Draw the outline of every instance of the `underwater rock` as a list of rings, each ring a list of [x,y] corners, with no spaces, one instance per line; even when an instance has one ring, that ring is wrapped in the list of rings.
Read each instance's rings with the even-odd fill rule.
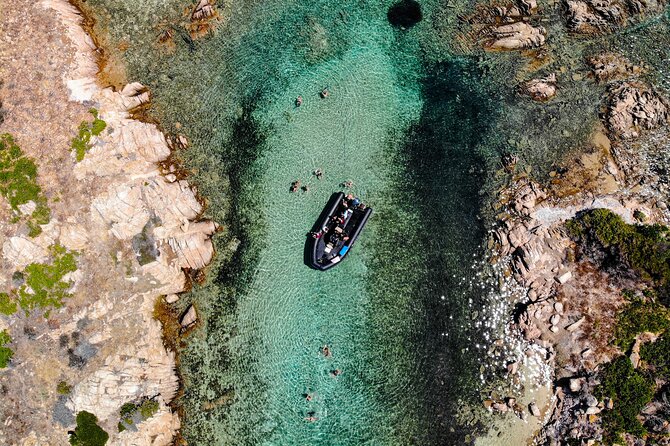
[[[631,63],[623,56],[613,53],[604,53],[599,55],[588,58],[587,62],[591,69],[596,79],[600,82],[621,79],[626,79],[630,77],[638,75],[642,72],[642,68]]]
[[[642,16],[648,13],[661,12],[663,8],[663,3],[655,0],[648,1],[642,0],[568,0],[565,5],[567,27],[570,32],[581,34],[598,34],[609,33],[624,26],[633,18]]]
[[[655,129],[667,123],[670,118],[669,107],[665,99],[649,87],[641,83],[635,82],[625,82],[610,89],[607,101],[607,108],[604,118],[605,123],[609,130],[617,136],[626,139],[639,137],[641,131]]]
[[[532,415],[539,418],[541,415],[541,413],[535,402],[531,402],[528,407],[528,409],[531,414]]]
[[[200,0],[194,9],[191,15],[191,20],[194,21],[202,20],[213,16],[215,12],[213,4],[208,0]]]
[[[556,75],[553,73],[543,78],[530,80],[522,84],[519,88],[520,93],[530,96],[533,100],[542,102],[547,101],[554,97],[557,91],[556,80]]]
[[[413,26],[422,20],[423,16],[420,4],[414,0],[401,0],[390,7],[387,13],[387,17],[390,24],[394,26],[403,29],[408,28]]]

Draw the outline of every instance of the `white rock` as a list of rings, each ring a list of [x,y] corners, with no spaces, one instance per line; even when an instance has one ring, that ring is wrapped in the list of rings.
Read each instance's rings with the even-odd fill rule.
[[[561,284],[564,284],[572,278],[572,274],[571,271],[560,271],[555,280]]]
[[[583,323],[585,320],[585,316],[582,316],[580,319],[573,323],[565,327],[565,329],[569,332],[573,332],[579,328]]]
[[[179,300],[179,296],[176,294],[170,294],[166,296],[165,297],[165,301],[170,304],[173,303],[177,302]]]
[[[181,318],[180,323],[183,328],[187,328],[192,325],[196,323],[197,319],[197,313],[195,307],[192,305],[190,305],[187,310]]]
[[[528,407],[529,411],[531,414],[532,415],[539,418],[541,415],[541,413],[535,402],[531,402]]]

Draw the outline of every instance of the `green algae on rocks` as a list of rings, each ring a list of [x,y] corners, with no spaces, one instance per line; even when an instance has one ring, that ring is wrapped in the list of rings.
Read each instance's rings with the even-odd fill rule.
[[[14,212],[16,221],[25,218],[29,228],[29,236],[34,237],[40,234],[42,230],[40,226],[48,223],[50,219],[50,210],[47,204],[47,200],[37,182],[37,167],[33,159],[26,156],[15,142],[12,136],[6,133],[0,135],[0,192],[9,202],[10,206]]]
[[[6,329],[0,332],[0,368],[6,368],[14,354],[14,352],[8,347],[5,346],[13,341],[12,340]]]
[[[92,146],[90,142],[92,136],[98,136],[106,127],[106,122],[98,117],[98,113],[97,109],[93,108],[88,111],[94,118],[92,122],[84,121],[81,122],[79,127],[77,136],[71,140],[71,147],[75,154],[76,161],[79,162],[83,160],[86,154]]]
[[[76,259],[77,253],[69,251],[58,243],[49,247],[50,261],[42,263],[33,262],[25,267],[24,271],[15,273],[16,278],[20,281],[20,285],[9,293],[0,292],[0,312],[6,315],[11,315],[15,313],[19,305],[27,314],[37,309],[46,310],[45,317],[49,314],[50,308],[60,308],[63,304],[63,299],[70,297],[69,290],[73,283],[65,279],[67,275],[77,270]]]

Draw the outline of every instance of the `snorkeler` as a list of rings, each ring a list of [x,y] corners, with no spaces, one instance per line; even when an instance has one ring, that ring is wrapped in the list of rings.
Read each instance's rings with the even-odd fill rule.
[[[320,97],[323,99],[327,98],[328,97],[330,93],[328,87],[325,87],[320,93]]]
[[[303,104],[303,100],[302,96],[297,96],[297,98],[295,100],[295,107],[299,107]]]

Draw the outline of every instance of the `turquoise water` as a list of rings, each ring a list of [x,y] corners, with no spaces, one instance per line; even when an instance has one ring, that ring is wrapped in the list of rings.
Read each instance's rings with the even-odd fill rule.
[[[174,38],[178,50],[158,57],[145,49],[127,53],[136,76],[150,84],[164,127],[177,120],[194,145],[184,156],[203,195],[210,200],[209,214],[225,225],[216,241],[219,254],[206,283],[190,293],[201,311],[203,325],[180,354],[185,391],[178,403],[185,408],[184,434],[191,444],[252,445],[357,445],[458,444],[475,428],[457,425],[454,416],[459,405],[476,397],[479,357],[467,348],[477,337],[469,331],[468,300],[480,296],[461,287],[462,280],[476,273],[470,268],[485,233],[478,217],[482,179],[496,152],[483,153],[478,144],[495,115],[495,107],[480,85],[478,68],[470,61],[453,58],[427,63],[422,37],[431,24],[425,20],[408,31],[391,27],[386,16],[389,4],[376,6],[356,3],[305,3],[234,4],[230,19],[213,38],[192,44],[179,34]],[[351,189],[376,211],[346,262],[326,273],[310,270],[302,262],[304,238],[331,193],[347,180],[354,181]],[[289,194],[288,187],[296,179],[309,186],[309,191]],[[326,359],[319,350],[328,344],[334,355]],[[321,181],[310,174],[318,167],[326,173]],[[332,94],[323,100],[317,95],[326,85]],[[109,19],[124,14],[108,6]],[[305,98],[302,107],[293,106],[298,94]],[[156,5],[155,16],[169,14]],[[341,369],[341,376],[330,376],[333,369]]]
[[[587,134],[597,120],[598,98],[603,89],[586,82],[561,84],[561,97],[548,104],[534,104],[514,93],[525,63],[519,54],[463,54],[453,43],[466,2],[423,1],[423,21],[406,31],[391,26],[386,18],[391,2],[329,1],[249,1],[225,3],[216,33],[193,42],[184,30],[183,3],[149,0],[139,6],[123,0],[91,1],[100,24],[112,42],[123,44],[130,77],[148,84],[154,96],[154,113],[168,133],[185,133],[193,146],[180,155],[209,206],[206,214],[224,225],[215,239],[218,254],[204,283],[196,286],[179,304],[197,303],[203,323],[179,352],[185,392],[175,403],[184,409],[184,437],[195,445],[426,445],[463,444],[485,426],[464,423],[457,410],[478,399],[481,335],[471,329],[474,309],[486,303],[472,262],[481,256],[492,192],[505,178],[498,170],[500,153],[516,151],[527,166],[542,173]],[[347,260],[330,272],[315,272],[302,264],[304,238],[331,193],[347,180],[354,181],[351,189],[376,211]],[[556,26],[553,70],[583,63],[582,53],[560,49],[567,38]],[[174,30],[174,48],[158,45],[157,36],[169,26]],[[289,185],[299,178],[309,191],[289,194]],[[316,167],[326,172],[320,181],[310,174]],[[324,358],[319,349],[328,344],[333,358]],[[332,94],[323,100],[317,95],[326,85]],[[298,94],[305,98],[302,107],[293,106]],[[337,378],[329,374],[335,368],[343,371]]]

